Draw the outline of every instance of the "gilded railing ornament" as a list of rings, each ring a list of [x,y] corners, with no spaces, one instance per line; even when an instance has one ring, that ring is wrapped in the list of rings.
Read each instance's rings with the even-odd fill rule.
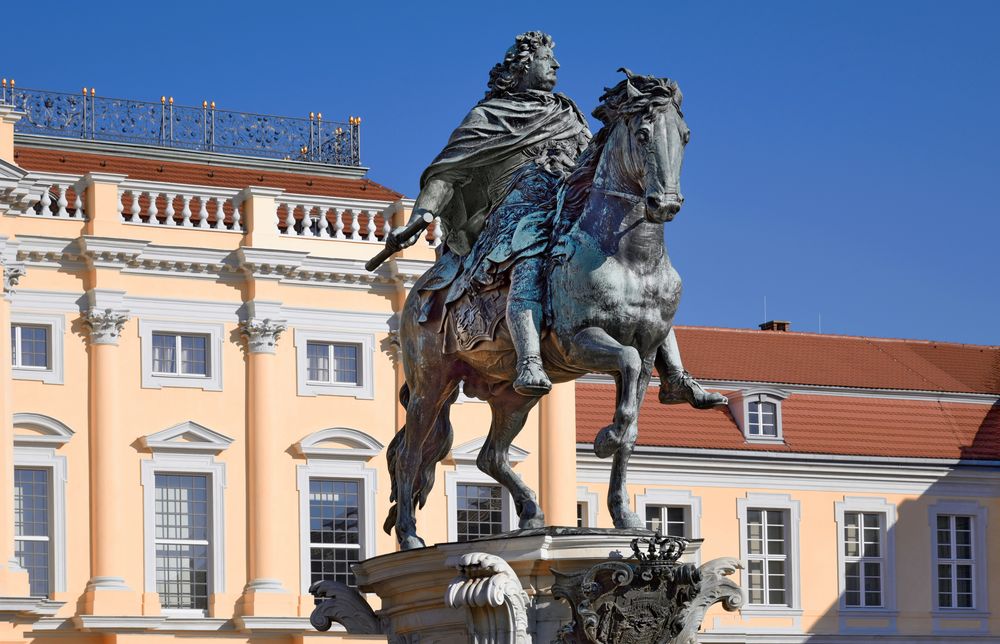
[[[738,560],[730,558],[715,559],[699,567],[690,563],[678,563],[688,542],[684,538],[656,536],[651,538],[638,538],[632,541],[633,557],[629,560],[611,560],[596,565],[585,571],[569,574],[554,571],[553,595],[568,602],[573,610],[573,621],[562,628],[556,641],[561,644],[696,644],[698,631],[707,609],[719,601],[727,611],[735,611],[743,605],[742,591],[736,583],[726,577],[742,567]]]

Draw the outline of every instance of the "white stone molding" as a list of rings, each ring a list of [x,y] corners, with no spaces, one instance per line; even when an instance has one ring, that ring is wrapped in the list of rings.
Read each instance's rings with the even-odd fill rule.
[[[13,414],[13,427],[29,430],[31,434],[14,434],[14,446],[27,447],[58,448],[65,444],[73,437],[74,433],[67,425],[56,419],[42,414],[21,412]]]
[[[747,443],[784,443],[782,423],[782,401],[789,397],[788,392],[781,389],[770,387],[753,387],[728,395],[730,412],[743,434]],[[749,434],[749,406],[750,402],[770,403],[775,405],[776,436],[772,437],[768,436],[753,435]]]
[[[248,350],[251,354],[264,353],[275,354],[277,341],[282,333],[286,330],[288,324],[283,320],[273,320],[269,318],[257,319],[244,320],[239,323],[241,334],[246,337]]]
[[[233,439],[210,429],[193,421],[188,420],[168,428],[140,438],[140,446],[155,453],[193,453],[218,454],[226,449],[233,443]]]
[[[109,308],[103,309],[91,308],[85,314],[83,318],[84,323],[90,327],[90,337],[93,344],[117,345],[124,325],[130,318],[130,313],[126,310],[116,310]]]
[[[105,268],[117,268],[136,265],[143,252],[149,245],[150,241],[101,237],[97,236],[82,235],[78,243],[79,252],[91,266]]]
[[[345,479],[358,481],[362,489],[359,500],[362,525],[361,529],[360,560],[376,556],[376,499],[378,479],[377,469],[367,466],[367,462],[381,450],[381,443],[367,434],[359,430],[344,428],[331,428],[310,434],[295,444],[295,451],[307,459],[305,464],[297,466],[297,488],[299,495],[300,541],[300,595],[307,595],[311,580],[310,553],[310,526],[309,483],[310,479]],[[323,444],[332,440],[357,447],[322,448]]]
[[[497,556],[480,552],[473,552],[451,558],[446,561],[446,565],[455,567],[460,574],[446,587],[445,603],[448,607],[465,610],[469,641],[493,644],[529,644],[532,640],[528,634],[528,595],[523,589],[517,575],[506,561]]]
[[[53,236],[18,235],[15,259],[29,267],[39,267],[60,269],[74,272],[86,269],[85,257],[81,253],[79,239],[64,238]]]
[[[15,291],[21,277],[26,274],[26,268],[24,263],[2,260],[3,278],[3,285],[4,293],[12,295]]]
[[[141,481],[143,492],[144,559],[144,592],[156,594],[155,509],[155,474],[163,473],[205,474],[209,476],[211,515],[211,558],[209,586],[209,595],[225,592],[225,524],[224,495],[226,484],[226,464],[216,461],[212,454],[187,452],[180,453],[165,449],[154,449],[153,458],[141,460]],[[192,611],[163,609],[164,615],[174,614],[190,616]]]
[[[222,356],[225,337],[223,324],[214,323],[151,319],[140,317],[138,327],[140,342],[141,386],[145,388],[158,389],[162,387],[179,387],[198,388],[208,391],[222,391],[223,382],[222,378],[223,364]],[[202,376],[187,374],[166,375],[153,372],[153,351],[152,336],[154,332],[163,332],[175,334],[201,335],[207,337],[206,352],[208,375]],[[185,306],[184,312],[193,317],[192,312]],[[178,354],[175,358],[179,367],[181,358]]]
[[[369,400],[374,399],[374,334],[302,328],[294,328],[293,341],[296,354],[297,394],[303,396],[331,395],[336,396],[351,396],[355,398]],[[307,346],[309,342],[348,344],[356,345],[358,349],[359,382],[355,384],[346,383],[309,381]],[[333,373],[333,364],[330,368],[331,378]]]
[[[942,499],[931,505],[928,511],[928,518],[931,537],[930,577],[931,581],[932,629],[935,634],[982,633],[989,632],[990,607],[989,602],[989,577],[987,536],[988,532],[988,511],[986,505],[978,501],[972,500]],[[938,543],[936,523],[938,515],[963,515],[973,517],[972,549],[973,559],[973,586],[974,608],[941,608],[938,604],[937,591]],[[948,620],[979,620],[979,628],[975,629],[956,630],[948,627]]]
[[[787,513],[788,521],[787,527],[786,574],[786,595],[789,606],[750,605],[748,597],[741,608],[741,614],[757,616],[792,617],[795,630],[801,630],[802,605],[801,600],[801,584],[802,572],[800,568],[799,544],[800,502],[792,499],[790,495],[752,492],[747,492],[745,497],[737,499],[737,514],[739,522],[740,560],[744,567],[741,573],[741,584],[746,598],[748,586],[747,508],[756,508],[770,510],[781,510]]]
[[[896,506],[879,497],[844,496],[842,501],[835,503],[836,539],[838,560],[839,608],[840,632],[891,633],[896,631],[896,609],[895,538]],[[845,558],[844,546],[845,524],[845,515],[849,512],[879,513],[882,517],[880,532],[880,543],[882,566],[882,607],[852,607],[846,605]],[[859,627],[855,625],[863,616],[886,620],[887,626],[875,628],[867,627]]]
[[[16,413],[13,419],[14,430],[21,428],[29,430],[31,434],[15,434],[13,448],[14,466],[48,469],[51,486],[51,529],[50,544],[52,560],[51,582],[53,592],[66,592],[67,583],[66,489],[68,478],[67,457],[57,453],[58,448],[68,442],[74,434],[70,428],[60,421],[41,414],[31,413]]]
[[[317,431],[305,437],[293,445],[294,451],[301,457],[317,459],[335,459],[367,462],[381,452],[384,446],[378,440],[364,432],[357,429],[338,427]]]
[[[256,279],[268,279],[279,280],[293,275],[303,263],[308,256],[309,252],[299,251],[241,247],[236,252],[236,258],[240,269],[249,277]]]
[[[486,437],[479,437],[454,447],[449,454],[449,459],[458,465],[476,467],[476,460],[486,441]],[[531,453],[511,443],[508,453],[508,458],[513,467],[525,460]]]
[[[23,311],[19,307],[13,309],[11,313],[11,324],[23,324],[47,327],[49,343],[47,349],[49,353],[49,363],[46,368],[12,366],[12,378],[22,380],[35,380],[50,384],[64,384],[64,352],[65,330],[65,316],[61,314],[51,314]]]
[[[599,497],[597,493],[590,492],[588,486],[577,486],[577,502],[583,504],[586,511],[584,518],[584,527],[598,527],[598,522],[597,517],[598,513]]]
[[[645,519],[645,510],[647,505],[683,507],[685,511],[685,524],[687,536],[692,539],[701,539],[701,497],[692,495],[689,490],[681,490],[647,487],[644,494],[637,494],[635,499],[636,511],[641,518]]]

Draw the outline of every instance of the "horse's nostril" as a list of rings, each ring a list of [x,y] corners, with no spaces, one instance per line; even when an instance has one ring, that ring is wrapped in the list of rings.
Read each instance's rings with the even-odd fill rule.
[[[647,197],[647,204],[649,208],[656,210],[660,209],[662,203],[660,198],[656,195],[651,195]]]

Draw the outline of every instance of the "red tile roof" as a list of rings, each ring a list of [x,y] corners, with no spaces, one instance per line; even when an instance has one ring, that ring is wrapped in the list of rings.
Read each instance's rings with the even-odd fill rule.
[[[101,154],[27,147],[20,145],[15,147],[15,163],[26,170],[77,174],[99,172],[128,175],[130,179],[186,184],[240,188],[254,185],[281,188],[290,193],[385,201],[394,201],[404,195],[367,179],[354,179],[256,169],[239,168],[207,163],[186,163]]]
[[[1000,460],[1000,403],[949,402],[882,397],[794,393],[782,403],[783,444],[748,444],[728,409],[696,410],[686,405],[661,406],[651,388],[641,410],[638,444],[649,446],[867,456]],[[686,367],[700,379],[826,385],[853,388],[899,389],[1000,394],[1000,348],[919,341],[728,329],[681,327],[677,331]],[[614,387],[610,384],[581,383],[577,385],[577,440],[591,444],[598,431],[612,419],[614,407]]]
[[[697,377],[706,379],[820,385],[859,388],[1000,394],[1000,347],[924,341],[702,327],[677,327],[677,335],[686,368]]]

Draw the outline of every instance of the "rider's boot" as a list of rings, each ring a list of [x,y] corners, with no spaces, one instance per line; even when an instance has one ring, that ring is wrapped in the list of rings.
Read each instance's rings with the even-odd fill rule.
[[[680,358],[680,352],[672,329],[663,347],[658,348],[655,358],[655,365],[660,376],[659,403],[664,404],[672,404],[687,403],[698,409],[707,409],[728,403],[728,399],[721,394],[706,391],[684,368]]]
[[[511,300],[508,307],[507,320],[517,356],[517,377],[513,384],[514,391],[524,396],[542,396],[551,390],[552,384],[544,369],[540,353],[541,307],[532,303],[520,302]]]

